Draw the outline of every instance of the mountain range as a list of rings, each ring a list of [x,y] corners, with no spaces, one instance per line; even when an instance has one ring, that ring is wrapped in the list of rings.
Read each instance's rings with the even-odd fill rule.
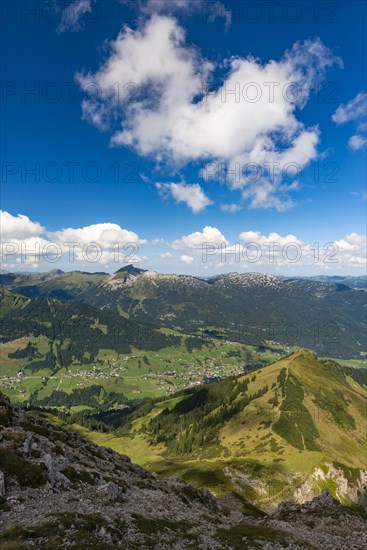
[[[0,495],[1,521],[0,549],[21,548],[154,548],[158,550],[190,548],[235,550],[241,548],[362,548],[367,507],[366,420],[367,383],[364,369],[343,366],[329,357],[364,359],[365,349],[365,291],[341,283],[234,273],[206,278],[159,274],[128,265],[113,274],[55,271],[38,275],[1,274],[0,305],[1,381],[4,391],[25,408],[14,408],[6,397],[0,395]]]
[[[351,287],[349,288],[354,288],[367,289],[367,275],[357,276],[344,276],[336,275],[332,276],[324,275],[314,275],[316,276],[300,277],[298,278],[303,278],[311,280],[323,282],[333,284],[341,284]]]
[[[181,275],[166,275],[140,269],[130,265],[120,269],[114,274],[74,272],[64,273],[56,270],[47,274],[37,275],[2,274],[0,282],[15,292],[28,297],[48,296],[66,301],[77,301],[127,317],[132,321],[171,328],[193,333],[225,338],[249,344],[257,345],[267,342],[275,342],[285,346],[296,346],[308,348],[323,356],[362,359],[366,352],[366,294],[364,290],[353,288],[341,282],[322,282],[311,279],[290,279],[255,273],[230,273],[205,279]]]

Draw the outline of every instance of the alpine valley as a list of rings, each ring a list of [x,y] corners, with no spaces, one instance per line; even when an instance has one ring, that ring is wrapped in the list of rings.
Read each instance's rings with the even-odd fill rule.
[[[344,358],[363,359],[366,352],[365,327],[366,282],[364,277],[356,278],[342,278],[343,283],[335,282],[333,277],[319,281],[308,278],[289,279],[256,273],[231,273],[205,279],[197,277],[178,275],[167,275],[140,269],[128,264],[113,274],[52,271],[46,274],[26,275],[4,273],[0,274],[0,282],[10,290],[28,297],[46,296],[67,301],[77,301],[127,317],[133,321],[209,336],[225,337],[231,340],[256,345],[271,341],[287,346],[306,347],[322,355]]]
[[[367,548],[367,342],[366,199],[367,99],[366,80],[367,0],[330,1],[164,0],[6,0],[1,3],[2,75],[1,110],[0,306],[0,550],[361,550]]]
[[[1,412],[0,485],[3,531],[0,537],[0,549],[21,548],[201,548],[205,549],[270,548],[363,548],[367,505],[366,426],[367,396],[365,321],[366,292],[362,281],[291,279],[252,273],[234,273],[208,278],[158,274],[127,265],[114,274],[54,271],[42,274],[1,274],[0,311],[1,367]]]

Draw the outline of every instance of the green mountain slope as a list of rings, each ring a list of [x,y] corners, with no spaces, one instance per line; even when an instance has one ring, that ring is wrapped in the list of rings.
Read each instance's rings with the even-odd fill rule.
[[[135,323],[113,313],[100,310],[85,304],[58,301],[54,299],[43,297],[32,299],[23,299],[12,296],[9,292],[1,291],[0,296],[0,337],[3,342],[26,337],[30,334],[34,336],[46,336],[55,346],[50,352],[54,358],[49,361],[62,365],[75,358],[87,362],[94,359],[101,348],[110,349],[121,352],[130,352],[130,345],[143,349],[157,350],[172,345],[178,344],[180,339],[175,336],[166,335],[152,328]]]
[[[4,391],[21,401],[28,400],[37,401],[38,397],[34,393],[40,392],[44,397],[60,387],[61,380],[56,376],[60,371],[71,374],[66,380],[63,389],[69,392],[77,388],[79,393],[85,393],[85,400],[75,394],[75,405],[86,404],[90,397],[90,386],[97,386],[94,390],[101,399],[94,406],[102,405],[104,398],[100,393],[119,393],[113,397],[118,404],[125,401],[121,388],[116,388],[117,374],[112,370],[117,357],[123,357],[133,352],[142,354],[142,362],[146,352],[155,353],[164,349],[174,349],[181,344],[181,336],[170,334],[128,320],[112,312],[104,311],[85,304],[70,302],[62,302],[49,297],[26,298],[14,294],[3,288],[0,292],[0,375],[5,386]],[[105,382],[105,392],[100,382]],[[13,392],[14,387],[19,389]]]
[[[207,279],[180,275],[167,275],[141,270],[131,266],[126,266],[112,275],[80,273],[45,274],[42,281],[40,276],[19,276],[3,275],[3,282],[10,288],[27,296],[42,295],[83,302],[102,309],[110,310],[137,322],[182,329],[186,332],[204,333],[254,345],[274,341],[282,345],[308,347],[320,355],[347,358],[363,358],[366,353],[365,320],[366,308],[366,293],[341,284],[334,284],[307,279],[287,279],[254,273],[232,273]]]
[[[325,491],[312,501],[296,506],[284,502],[273,516],[265,514],[242,498],[231,495],[220,501],[207,491],[198,489],[176,478],[160,479],[130,461],[128,457],[98,446],[64,430],[38,415],[17,409],[0,392],[0,420],[1,432],[0,457],[0,550],[7,550],[61,550],[66,548],[104,550],[138,550],[142,549],[163,550],[256,550],[260,548],[304,550],[327,550],[339,548],[363,549],[366,545],[366,520],[359,513],[341,505]]]
[[[105,421],[112,423],[116,429],[113,436],[88,431],[84,428],[83,432],[97,442],[129,454],[140,464],[162,474],[177,474],[198,485],[207,487],[218,495],[235,492],[265,509],[270,509],[280,500],[291,498],[301,502],[327,488],[342,502],[362,502],[367,479],[366,448],[366,420],[367,388],[362,379],[363,371],[341,367],[331,362],[321,362],[310,352],[301,350],[269,366],[244,376],[231,378],[196,389],[178,397],[176,401],[146,404],[128,414],[99,417]]]
[[[12,400],[48,406],[101,409],[110,406],[122,406],[129,400],[168,395],[186,387],[202,383],[206,379],[221,378],[233,374],[243,372],[245,368],[268,364],[282,351],[258,349],[222,340],[187,335],[167,329],[156,329],[138,324],[110,311],[101,310],[82,303],[59,301],[48,297],[28,298],[12,293],[5,286],[0,294],[0,385]]]

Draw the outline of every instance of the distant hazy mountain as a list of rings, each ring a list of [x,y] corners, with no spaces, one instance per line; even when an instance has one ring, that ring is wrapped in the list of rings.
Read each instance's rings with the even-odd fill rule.
[[[284,345],[295,345],[307,347],[322,355],[359,358],[366,351],[365,322],[366,293],[341,283],[320,282],[312,279],[288,279],[256,273],[230,273],[206,279],[182,275],[166,275],[138,269],[130,265],[122,268],[112,275],[75,272],[67,273],[41,280],[39,276],[3,275],[0,280],[15,291],[27,296],[45,295],[65,300],[79,301],[124,315],[135,321],[176,328],[194,332],[200,331],[214,336],[223,336],[239,341],[256,344],[266,341],[274,341]]]
[[[303,278],[327,283],[336,284],[342,284],[354,288],[367,289],[367,275],[359,276],[332,276],[320,275],[318,276],[303,277]],[[288,277],[284,277],[285,279]]]

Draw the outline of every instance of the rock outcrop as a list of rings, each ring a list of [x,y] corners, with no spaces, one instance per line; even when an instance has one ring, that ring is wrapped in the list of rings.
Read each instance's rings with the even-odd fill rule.
[[[100,447],[60,428],[42,417],[13,408],[7,399],[0,395],[0,417],[2,433],[0,444],[0,548],[54,550],[66,548],[111,550],[120,548],[126,550],[151,548],[158,550],[182,550],[192,548],[206,550],[235,550],[239,548],[294,549],[312,548],[334,550],[339,548],[362,549],[367,545],[366,522],[358,513],[343,506],[326,491],[311,501],[303,504],[283,503],[272,516],[268,516],[236,496],[229,496],[219,501],[209,491],[197,489],[177,478],[160,479],[131,462],[129,458],[106,448]]]

